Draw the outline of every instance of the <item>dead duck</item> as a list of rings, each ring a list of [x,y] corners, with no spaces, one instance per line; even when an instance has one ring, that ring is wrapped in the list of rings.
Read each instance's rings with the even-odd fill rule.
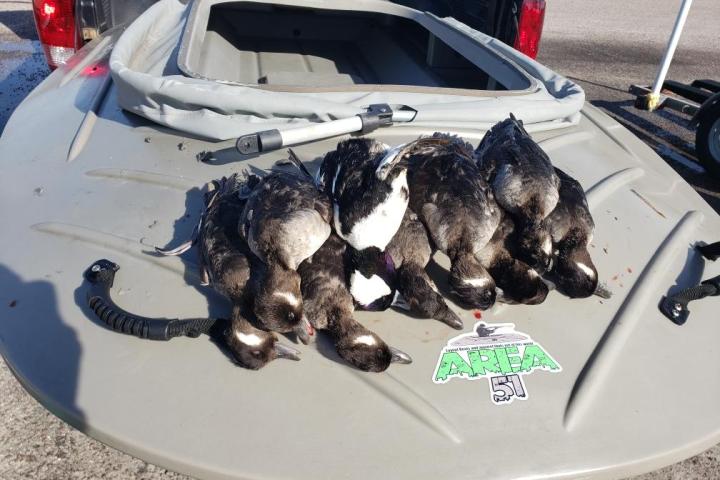
[[[205,208],[199,228],[197,240],[202,277],[207,279],[214,289],[229,299],[233,304],[233,308],[230,327],[224,332],[224,339],[237,363],[246,368],[257,370],[276,358],[299,360],[298,351],[277,341],[276,337],[272,333],[258,329],[247,320],[244,310],[252,310],[252,301],[257,298],[259,302],[265,301],[251,289],[256,282],[251,281],[253,256],[244,240],[238,233],[237,226],[246,201],[239,199],[238,193],[245,188],[251,188],[260,181],[257,177],[251,176],[244,183],[235,173],[231,177],[212,182],[215,188],[205,196]]]
[[[323,244],[330,234],[331,207],[327,196],[317,189],[312,178],[303,168],[301,172],[275,171],[262,178],[249,194],[239,224],[240,232],[252,251],[264,264],[263,283],[257,287],[267,302],[255,302],[255,313],[266,329],[282,333],[294,331],[305,344],[313,333],[312,327],[303,313],[303,305],[299,275],[296,270],[300,263],[314,253]]]
[[[241,305],[234,305],[230,326],[224,333],[224,339],[235,361],[240,365],[248,369],[257,370],[263,367],[268,363],[278,358],[300,360],[299,351],[278,341],[276,336],[270,332],[258,329],[243,316]]]
[[[443,298],[437,291],[425,268],[429,262],[433,252],[427,230],[418,217],[409,207],[406,211],[400,227],[387,247],[387,251],[393,259],[397,268],[395,282],[397,290],[407,304],[409,310],[427,318],[434,318],[456,329],[463,329],[463,322],[448,306]]]
[[[502,219],[487,247],[479,253],[478,258],[482,264],[488,271],[495,281],[500,300],[506,303],[537,304],[542,303],[546,298],[549,291],[548,287],[539,274],[527,264],[518,259],[516,250],[517,246],[516,230],[513,220],[508,214],[501,211]]]
[[[391,257],[385,254],[385,249],[400,225],[408,203],[407,168],[404,158],[404,145],[393,148],[372,139],[358,138],[340,142],[336,149],[325,155],[316,177],[317,185],[331,197],[333,205],[333,224],[335,232],[352,247],[350,285],[351,292],[361,307],[374,310],[383,310],[392,304],[394,292],[388,281],[394,274],[394,265]]]
[[[410,190],[410,206],[427,228],[436,247],[449,256],[451,263],[449,283],[461,302],[473,308],[488,309],[494,304],[496,295],[494,279],[475,257],[487,246],[497,227],[500,219],[499,208],[493,199],[489,187],[482,177],[472,157],[472,147],[457,137],[442,134],[420,140],[433,144],[433,150],[410,156],[408,175]]]
[[[327,331],[333,339],[338,355],[354,366],[364,371],[381,372],[387,369],[391,363],[408,363],[412,361],[408,355],[388,345],[376,334],[363,326],[353,318],[354,305],[353,298],[348,289],[346,282],[347,244],[338,236],[332,233],[321,248],[301,264],[298,270],[302,279],[302,291],[306,313],[316,329]]]
[[[513,216],[518,230],[518,252],[519,258],[540,273],[544,273],[550,266],[552,243],[545,219],[554,209],[558,201],[559,180],[547,155],[532,139],[519,121],[511,113],[510,118],[498,123],[488,131],[475,152],[476,160],[485,180],[491,185],[497,203],[505,210]]]
[[[560,292],[572,298],[582,298],[587,297],[595,293],[598,287],[598,274],[587,247],[593,238],[594,222],[590,213],[585,193],[579,182],[558,168],[554,168],[560,180],[559,202],[546,221],[552,238],[554,259],[553,266],[547,277],[555,284]]]

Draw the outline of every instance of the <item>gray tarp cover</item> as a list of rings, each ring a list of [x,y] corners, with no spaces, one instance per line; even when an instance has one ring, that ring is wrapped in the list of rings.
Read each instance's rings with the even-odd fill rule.
[[[511,65],[529,79],[529,87],[513,95],[484,92],[477,96],[436,93],[335,91],[304,93],[267,91],[253,86],[236,85],[184,76],[178,67],[178,52],[193,3],[176,0],[160,0],[127,28],[115,46],[110,61],[112,76],[117,87],[119,104],[125,109],[159,124],[190,134],[214,140],[226,140],[259,130],[274,128],[291,128],[309,122],[325,121],[349,117],[361,112],[368,104],[385,103],[393,105],[407,105],[417,110],[416,124],[428,123],[490,125],[503,119],[512,111],[533,130],[544,130],[577,123],[585,94],[578,85],[546,68],[502,43],[450,18],[443,19],[378,0],[369,0],[348,4],[361,5],[361,9],[382,12],[396,12],[399,7],[417,21],[443,29],[451,28],[469,37],[478,50],[484,49]],[[301,0],[291,4],[339,8],[337,3]],[[286,3],[278,0],[267,0],[262,3]],[[461,52],[472,61],[472,52]],[[195,0],[215,3],[219,0]]]

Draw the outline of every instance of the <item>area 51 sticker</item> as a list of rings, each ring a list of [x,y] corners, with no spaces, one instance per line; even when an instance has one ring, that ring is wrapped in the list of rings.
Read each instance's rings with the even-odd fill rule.
[[[454,378],[469,380],[488,378],[491,401],[498,405],[508,404],[516,399],[525,400],[529,397],[523,378],[539,369],[555,373],[562,371],[561,367],[541,346],[524,333],[516,331],[513,324],[487,324],[479,321],[474,328],[474,332],[460,335],[449,340],[439,357],[433,378],[434,383],[443,384]]]

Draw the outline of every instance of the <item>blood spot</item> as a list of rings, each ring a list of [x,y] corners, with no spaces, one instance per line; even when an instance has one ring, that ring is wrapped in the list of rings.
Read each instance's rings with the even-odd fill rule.
[[[482,317],[482,312],[478,310],[475,310],[473,314],[476,319],[481,319]]]

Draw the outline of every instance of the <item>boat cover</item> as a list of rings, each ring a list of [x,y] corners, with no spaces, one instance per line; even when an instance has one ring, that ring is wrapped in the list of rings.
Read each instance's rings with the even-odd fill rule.
[[[418,112],[413,122],[420,124],[444,124],[461,128],[463,126],[486,127],[507,117],[510,112],[523,119],[530,131],[547,130],[577,123],[584,100],[584,93],[581,87],[504,44],[451,18],[443,18],[380,0],[339,0],[331,4],[310,0],[287,2],[280,0],[262,0],[262,3],[377,12],[406,17],[419,23],[462,55],[494,76],[514,78],[510,91],[470,91],[464,94],[450,94],[442,89],[423,91],[389,91],[367,84],[367,90],[269,91],[257,85],[245,85],[187,76],[178,61],[193,44],[192,28],[186,29],[187,22],[202,21],[210,6],[228,0],[160,0],[127,28],[113,49],[110,64],[121,107],[159,124],[196,136],[213,140],[226,140],[260,130],[275,128],[282,129],[307,123],[346,118],[360,113],[370,104],[381,103],[410,106]]]

